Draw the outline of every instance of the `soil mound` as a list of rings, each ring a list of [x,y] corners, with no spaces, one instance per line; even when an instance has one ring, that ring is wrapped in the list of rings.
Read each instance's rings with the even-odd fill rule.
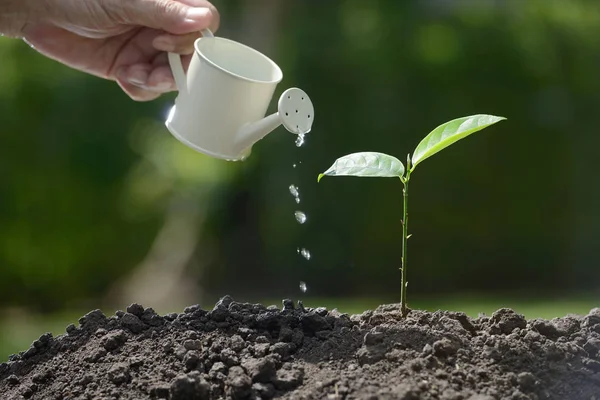
[[[411,311],[406,319],[401,319],[399,305],[383,305],[374,310],[351,316],[323,308],[305,308],[286,299],[281,307],[236,302],[226,295],[209,311],[193,305],[180,314],[161,315],[136,303],[110,317],[96,309],[79,319],[79,327],[68,325],[65,335],[44,334],[27,350],[0,364],[0,396],[4,399],[232,399],[431,399],[442,400],[600,399],[600,309],[594,309],[586,316],[571,315],[551,320],[529,320],[509,309],[500,309],[490,317],[470,318],[463,313]]]

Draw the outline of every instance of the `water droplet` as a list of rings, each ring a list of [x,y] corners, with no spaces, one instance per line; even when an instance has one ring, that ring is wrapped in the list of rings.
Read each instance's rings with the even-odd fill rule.
[[[307,249],[303,248],[300,250],[300,254],[307,260],[310,260],[311,256],[310,252]]]
[[[293,164],[293,168],[296,168],[298,166],[295,164]]]
[[[300,290],[304,293],[307,291],[307,286],[305,282],[301,281],[299,285]]]
[[[297,147],[301,147],[304,144],[305,140],[305,135],[304,133],[300,133],[299,135],[298,133],[295,143]]]
[[[300,203],[299,193],[298,189],[299,188],[294,185],[290,185],[289,188],[289,190],[292,195],[295,199],[296,203]]]
[[[307,218],[306,214],[304,212],[300,211],[295,211],[295,217],[296,219],[300,224],[304,224],[306,222]]]

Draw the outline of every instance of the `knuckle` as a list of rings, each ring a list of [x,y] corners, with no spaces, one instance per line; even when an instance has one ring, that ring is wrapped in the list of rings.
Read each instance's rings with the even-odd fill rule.
[[[161,0],[157,2],[156,12],[158,17],[171,16],[179,16],[182,12],[183,9],[180,3],[176,1]]]

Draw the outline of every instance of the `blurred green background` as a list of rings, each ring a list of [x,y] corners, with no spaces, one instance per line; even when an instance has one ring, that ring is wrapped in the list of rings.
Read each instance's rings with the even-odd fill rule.
[[[449,119],[479,113],[501,115],[509,119],[460,142],[422,164],[411,181],[411,232],[408,279],[409,303],[414,308],[461,310],[475,316],[507,305],[528,316],[549,318],[599,307],[600,162],[600,3],[596,0],[325,0],[212,0],[222,16],[218,35],[255,47],[276,61],[285,72],[269,111],[275,111],[278,94],[290,87],[300,87],[310,95],[315,107],[315,122],[302,147],[295,146],[295,137],[280,127],[254,146],[250,159],[237,163],[219,161],[186,148],[170,135],[163,124],[175,93],[149,103],[134,103],[112,82],[85,75],[43,57],[20,41],[0,38],[0,362],[48,330],[58,334],[90,309],[100,308],[109,315],[135,301],[165,314],[198,303],[208,308],[226,293],[238,300],[280,304],[283,297],[354,313],[399,299],[401,183],[393,179],[324,178],[318,185],[315,178],[339,156],[356,151],[382,151],[404,160],[426,133]],[[297,205],[287,187],[298,185],[301,202]],[[300,225],[293,216],[296,210],[306,212],[307,222]],[[297,253],[303,247],[311,253],[309,261]],[[299,290],[301,280],[309,286],[306,294]]]

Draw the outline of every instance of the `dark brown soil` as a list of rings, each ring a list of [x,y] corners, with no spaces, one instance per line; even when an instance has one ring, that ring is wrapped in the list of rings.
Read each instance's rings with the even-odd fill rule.
[[[0,365],[0,398],[5,399],[211,399],[451,399],[455,400],[554,399],[600,400],[600,309],[594,309],[586,316],[571,315],[551,320],[529,320],[509,309],[500,309],[491,316],[472,319],[461,313],[412,311],[406,319],[401,319],[398,305],[386,305],[359,315],[350,316],[322,308],[305,309],[286,299],[282,308],[235,302],[227,295],[211,311],[189,306],[182,314],[157,315],[152,309],[135,304],[109,318],[97,309],[79,319],[79,327],[70,324],[66,334],[54,338],[49,334],[43,335],[27,350]]]

